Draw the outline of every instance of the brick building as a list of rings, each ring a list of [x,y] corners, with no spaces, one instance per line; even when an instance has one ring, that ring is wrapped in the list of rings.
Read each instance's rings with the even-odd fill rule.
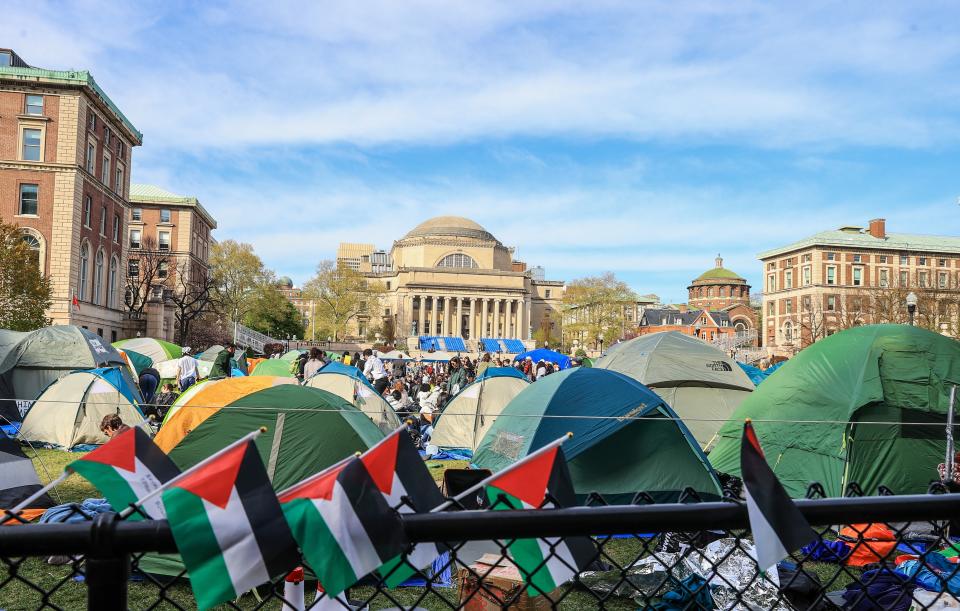
[[[52,279],[53,300],[49,314],[55,324],[76,324],[92,330],[111,341],[122,337],[133,328],[124,321],[123,273],[126,268],[127,203],[132,147],[142,145],[142,135],[102,90],[89,72],[49,70],[32,67],[10,49],[0,49],[0,216],[21,226],[26,240],[37,253],[43,271]]]
[[[906,295],[913,290],[923,298],[933,297],[929,306],[922,301],[916,313],[924,318],[927,326],[952,335],[956,335],[956,328],[944,326],[949,319],[957,319],[956,306],[960,284],[960,237],[887,233],[884,219],[873,219],[867,228],[852,226],[822,232],[785,246],[764,252],[758,256],[763,266],[764,287],[762,304],[764,344],[779,353],[791,353],[814,341],[850,326],[880,322],[907,322]]]
[[[688,304],[691,309],[722,309],[739,304],[750,306],[750,287],[745,279],[734,272],[724,267],[722,257],[718,254],[715,263],[715,267],[706,271],[693,281],[688,288]]]

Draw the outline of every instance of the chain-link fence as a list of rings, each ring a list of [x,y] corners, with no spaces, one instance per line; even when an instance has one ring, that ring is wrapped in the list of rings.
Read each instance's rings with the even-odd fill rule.
[[[500,510],[505,498],[480,511],[457,506],[443,513],[401,515],[408,540],[419,544],[436,543],[442,554],[425,570],[418,571],[400,587],[386,588],[383,576],[368,576],[335,600],[320,596],[307,566],[304,576],[294,574],[246,593],[222,608],[253,609],[382,609],[596,609],[944,609],[960,607],[960,546],[950,536],[952,530],[960,536],[960,495],[933,488],[928,495],[896,496],[887,494],[865,497],[852,485],[847,498],[826,500],[813,485],[808,498],[797,503],[820,537],[768,572],[758,571],[746,507],[740,501],[702,502],[689,492],[674,504],[653,504],[645,494],[637,494],[632,505],[607,505],[596,495],[584,507],[517,511]],[[114,512],[93,513],[79,505],[69,508],[58,523],[11,525],[0,526],[0,609],[195,609],[192,593],[166,521],[118,521]],[[547,593],[524,583],[525,571],[542,569],[516,566],[507,548],[517,539],[537,539],[544,553],[543,566],[552,563],[576,572],[560,543],[564,538],[589,536],[596,548],[590,563],[574,579]]]

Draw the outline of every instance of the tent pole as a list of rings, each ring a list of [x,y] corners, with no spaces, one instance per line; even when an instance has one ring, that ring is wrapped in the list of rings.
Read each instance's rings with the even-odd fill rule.
[[[954,410],[957,387],[956,385],[952,385],[950,390],[948,411],[947,414],[946,440],[945,481],[952,481],[954,468],[954,456],[955,456],[953,431],[954,421]]]

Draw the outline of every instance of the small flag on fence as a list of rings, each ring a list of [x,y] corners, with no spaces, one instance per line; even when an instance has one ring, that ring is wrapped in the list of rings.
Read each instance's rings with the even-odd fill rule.
[[[407,543],[402,526],[396,513],[391,510],[361,461],[357,457],[352,457],[281,492],[279,498],[287,521],[302,549],[304,556],[328,595],[335,597],[366,575],[376,570],[388,560],[402,553]]]
[[[161,451],[141,428],[133,427],[119,434],[102,446],[69,464],[67,468],[83,476],[100,491],[117,511],[121,511],[149,493],[160,488],[162,484],[179,475],[180,471],[168,456]],[[155,495],[141,507],[141,511],[153,519],[164,519],[166,515],[161,499]],[[143,519],[141,513],[133,513],[127,518],[131,520]]]
[[[748,418],[744,425],[741,447],[741,474],[743,479],[750,524],[754,539],[758,563],[761,570],[767,571],[794,551],[816,539],[817,535],[787,493],[766,461],[751,422]]]
[[[565,437],[534,453],[512,466],[486,480],[486,493],[494,510],[566,507],[575,506],[575,495],[565,457],[559,445]],[[549,593],[584,570],[596,556],[596,548],[592,540],[586,535],[552,539],[518,539],[509,544],[509,552],[528,584],[528,593],[533,596]]]
[[[443,503],[443,497],[406,431],[402,427],[391,434],[360,457],[388,505],[400,513],[426,513]],[[418,543],[407,555],[405,563],[402,557],[392,559],[379,569],[388,587],[395,587],[413,575],[415,570],[420,570],[431,564],[444,550],[433,543]]]
[[[286,523],[276,496],[254,443],[248,440],[238,445],[232,445],[199,464],[169,485],[162,495],[171,529],[187,570],[198,606],[202,610],[237,597],[242,593],[290,571],[300,563],[297,546]]]

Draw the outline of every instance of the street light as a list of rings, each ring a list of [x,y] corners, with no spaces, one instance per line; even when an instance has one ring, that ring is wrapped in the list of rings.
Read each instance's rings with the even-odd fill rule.
[[[915,293],[911,291],[906,298],[906,305],[909,315],[909,325],[914,326],[915,313],[917,307],[918,299]]]
[[[597,339],[598,345],[598,352],[602,355],[603,336],[602,335],[598,335]]]

